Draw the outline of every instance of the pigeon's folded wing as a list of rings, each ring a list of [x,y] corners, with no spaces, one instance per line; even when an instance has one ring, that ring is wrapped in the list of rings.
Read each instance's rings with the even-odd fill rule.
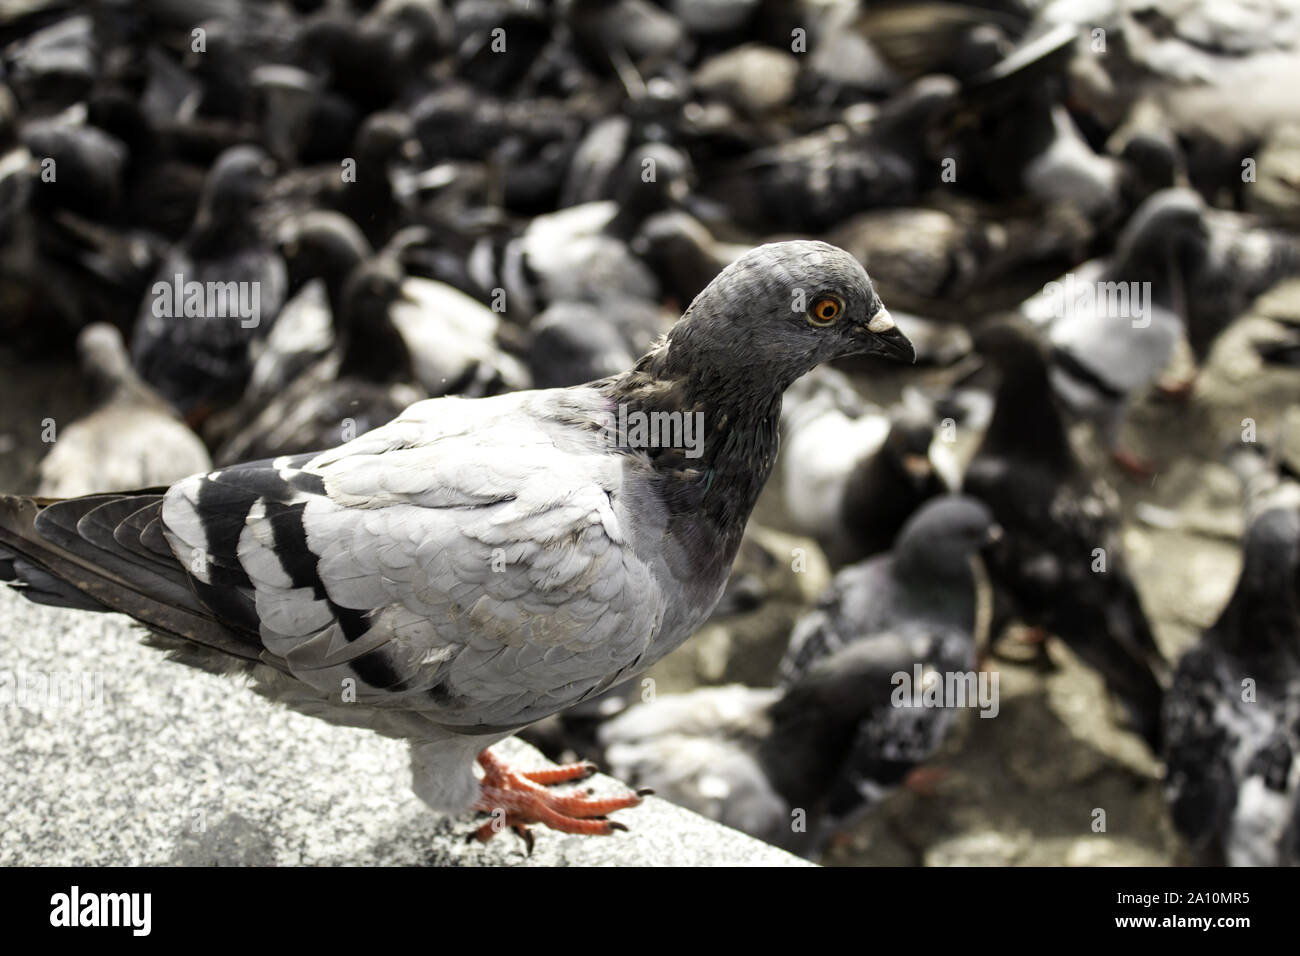
[[[632,552],[614,506],[627,459],[611,453],[595,428],[582,426],[600,411],[593,392],[518,393],[480,401],[442,399],[419,403],[392,422],[328,453],[242,465],[188,479],[169,490],[161,514],[172,550],[187,564],[204,601],[253,628],[276,663],[320,693],[336,699],[349,686],[360,703],[416,710],[442,726],[478,730],[516,728],[613,684],[646,653],[663,615],[665,601],[648,567]]]

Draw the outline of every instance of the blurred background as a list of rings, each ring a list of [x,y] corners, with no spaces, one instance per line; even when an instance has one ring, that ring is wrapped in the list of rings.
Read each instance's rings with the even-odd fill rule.
[[[1262,806],[1262,841],[1235,861],[1294,862],[1300,856],[1297,577],[1291,580],[1290,649],[1260,665],[1278,680],[1264,729],[1173,753],[1158,726],[1178,660],[1219,618],[1238,584],[1244,530],[1300,473],[1300,8],[1287,0],[1007,0],[958,4],[853,0],[103,0],[2,0],[0,29],[0,491],[61,496],[166,484],[218,464],[328,448],[386,421],[416,399],[578,384],[629,369],[725,265],[754,244],[793,237],[824,238],[857,256],[919,356],[913,369],[864,360],[812,375],[787,395],[781,460],[756,512],[727,594],[710,624],[650,674],[656,696],[730,684],[776,688],[797,623],[815,610],[838,570],[888,555],[904,522],[933,498],[957,490],[996,420],[998,388],[1032,365],[1051,387],[1020,393],[1070,433],[1070,467],[1044,464],[1031,514],[1003,513],[1035,498],[991,481],[981,491],[1006,535],[1061,544],[1055,558],[1090,562],[1100,546],[1138,596],[1127,605],[1154,637],[1140,676],[1157,688],[1135,705],[1115,671],[1068,630],[1071,600],[1089,603],[1067,579],[1029,609],[1007,568],[978,585],[989,612],[971,640],[981,668],[1001,676],[998,718],[960,710],[857,793],[862,803],[795,849],[832,864],[1168,864],[1230,855],[1238,815]],[[600,753],[598,726],[644,693],[638,685],[532,734],[550,755]],[[1007,419],[1004,459],[1022,476],[1051,450],[1042,416]],[[682,785],[686,803],[726,821],[735,783],[709,763]],[[1169,769],[1217,762],[1227,767],[1216,787],[1264,787],[1273,802],[1214,801]],[[1226,677],[1194,684],[1201,708],[1174,712],[1190,726],[1249,670],[1240,646]],[[990,330],[1012,328],[1034,355],[1016,367]],[[704,714],[691,734],[745,738],[721,716]]]

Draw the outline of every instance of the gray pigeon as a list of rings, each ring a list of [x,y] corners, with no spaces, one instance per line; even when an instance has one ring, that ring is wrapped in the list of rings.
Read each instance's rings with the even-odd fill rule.
[[[965,473],[962,490],[988,504],[1006,534],[988,556],[990,578],[1027,624],[1055,633],[1104,678],[1109,689],[1123,702],[1135,726],[1156,753],[1160,745],[1160,706],[1165,665],[1124,554],[1119,497],[1112,486],[1086,468],[1074,453],[1052,392],[1045,348],[1022,322],[1017,320],[987,324],[976,337],[977,350],[998,369],[1000,376],[992,419]]]
[[[38,583],[37,600],[84,607],[97,603],[132,616],[191,664],[249,673],[260,692],[305,713],[410,741],[415,792],[431,807],[446,812],[502,810],[476,834],[485,841],[505,822],[520,833],[532,821],[574,833],[605,834],[622,827],[605,814],[639,802],[634,794],[608,801],[556,794],[541,785],[585,776],[585,765],[530,776],[510,769],[486,749],[522,727],[596,695],[652,665],[692,634],[719,600],[751,510],[775,462],[782,393],[818,363],[853,354],[875,354],[910,362],[914,356],[855,259],[825,243],[803,241],[761,246],[731,265],[702,293],[662,341],[629,371],[588,385],[475,399],[443,398],[417,403],[386,425],[326,452],[237,465],[186,479],[166,490],[42,503],[19,497],[0,498],[0,576]]]
[[[788,679],[782,688],[710,687],[642,702],[602,723],[596,732],[603,760],[616,776],[720,822],[809,857],[819,851],[833,828],[860,814],[937,749],[953,719],[954,707],[899,707],[900,674],[912,681],[917,670],[941,675],[973,673],[976,599],[969,558],[996,534],[991,514],[979,502],[950,495],[925,507],[908,526],[895,553],[844,570],[813,609],[796,626],[784,667]]]
[[[988,508],[971,498],[949,494],[927,504],[905,524],[892,551],[840,570],[815,607],[796,623],[780,670],[784,686],[796,688],[828,663],[853,650],[876,662],[878,674],[913,676],[917,670],[938,676],[941,687],[975,672],[976,634],[988,624],[979,618],[980,602],[973,562],[981,551],[1000,539],[1001,531]],[[825,782],[819,806],[827,828],[851,822],[901,782],[910,770],[936,753],[955,717],[954,707],[898,707],[893,693],[900,685],[896,680],[869,693],[864,686],[858,690],[876,702],[859,720],[831,779]],[[970,688],[969,706],[977,702],[974,686]]]
[[[1217,621],[1180,661],[1163,707],[1167,775],[1165,787],[1175,825],[1196,851],[1212,862],[1255,866],[1300,865],[1300,652],[1300,510],[1274,508],[1260,514],[1249,527],[1244,543],[1244,565],[1235,592]]]
[[[1186,249],[1199,242],[1204,231],[1203,206],[1194,192],[1173,188],[1153,195],[1135,212],[1120,235],[1114,254],[1104,259],[1091,260],[1047,286],[1020,306],[1021,314],[1046,329],[1052,348],[1051,387],[1070,412],[1095,422],[1107,447],[1121,464],[1139,471],[1137,462],[1117,449],[1119,429],[1130,402],[1153,384],[1169,362],[1184,331],[1182,287],[1176,280],[1176,264]]]
[[[283,259],[259,233],[251,214],[261,201],[273,166],[268,156],[256,146],[236,146],[223,152],[209,173],[196,219],[188,235],[169,252],[138,312],[132,340],[132,361],[141,376],[195,422],[215,408],[234,402],[249,379],[253,362],[252,343],[265,337],[279,313],[287,293],[287,272]]]
[[[1053,350],[1052,385],[1069,410],[1098,422],[1112,451],[1128,403],[1155,382],[1170,360],[1179,339],[1185,335],[1197,361],[1203,363],[1219,334],[1265,291],[1288,276],[1300,274],[1300,241],[1282,232],[1259,227],[1252,217],[1208,208],[1192,190],[1176,188],[1156,192],[1141,205],[1124,228],[1112,256],[1085,263],[1021,305],[1021,314],[1048,327]],[[1116,460],[1131,471],[1140,462],[1119,451]],[[1175,393],[1187,391],[1193,382],[1187,381]]]

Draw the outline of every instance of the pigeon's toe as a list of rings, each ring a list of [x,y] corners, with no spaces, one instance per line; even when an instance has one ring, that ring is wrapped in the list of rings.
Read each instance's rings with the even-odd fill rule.
[[[612,797],[594,797],[589,793],[558,793],[547,788],[553,785],[585,780],[596,772],[595,765],[587,761],[534,771],[515,770],[487,749],[479,755],[478,761],[484,772],[475,809],[493,817],[474,832],[473,837],[484,843],[508,826],[521,836],[531,851],[532,837],[527,828],[529,824],[539,823],[559,832],[583,835],[606,835],[628,828],[619,822],[607,819],[608,813],[639,805],[642,794],[632,792]]]

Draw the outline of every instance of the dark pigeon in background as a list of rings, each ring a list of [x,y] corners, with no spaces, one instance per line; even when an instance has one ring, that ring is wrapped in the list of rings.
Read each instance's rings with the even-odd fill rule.
[[[1202,861],[1235,866],[1300,866],[1300,512],[1293,508],[1264,510],[1249,526],[1243,543],[1244,561],[1237,587],[1219,618],[1179,661],[1164,707],[1166,792],[1175,825]]]
[[[973,672],[977,598],[968,560],[996,533],[988,510],[970,499],[950,498],[934,502],[915,517],[895,554],[842,571],[817,606],[796,624],[782,686],[774,689],[729,685],[655,697],[598,724],[592,755],[623,780],[734,828],[809,857],[821,852],[833,831],[861,815],[936,751],[955,716],[955,708],[899,708],[893,700],[901,673],[912,679],[917,665],[931,673]]]
[[[259,148],[241,145],[223,154],[210,172],[196,220],[189,233],[168,254],[155,278],[168,287],[162,294],[170,298],[178,275],[183,283],[211,283],[257,290],[258,315],[247,317],[238,315],[160,316],[152,288],[141,304],[132,342],[132,360],[139,374],[193,421],[200,421],[215,408],[236,401],[252,372],[251,344],[268,333],[285,301],[287,286],[286,264],[269,240],[261,236],[251,217],[272,171],[269,156]]]
[[[1123,553],[1117,493],[1101,479],[1090,475],[1076,457],[1053,397],[1044,347],[1026,326],[1010,320],[988,327],[977,338],[976,347],[1001,373],[992,420],[966,472],[962,491],[986,503],[1005,532],[1000,544],[989,552],[989,572],[996,588],[1007,596],[1025,622],[1059,636],[1085,663],[1100,673],[1110,691],[1120,699],[1133,725],[1154,751],[1159,749],[1163,662]]]
[[[973,561],[1002,535],[993,515],[980,501],[950,494],[926,504],[904,526],[892,551],[842,569],[814,607],[796,623],[780,667],[782,686],[792,689],[845,655],[858,655],[876,662],[880,673],[913,675],[915,664],[945,680],[948,675],[975,673],[977,631],[988,627],[987,613],[977,614],[981,604]],[[941,744],[957,712],[954,707],[920,708],[885,705],[897,683],[883,687],[859,687],[875,704],[860,720],[821,803],[828,826],[845,826],[904,780],[908,772],[931,757]]]

